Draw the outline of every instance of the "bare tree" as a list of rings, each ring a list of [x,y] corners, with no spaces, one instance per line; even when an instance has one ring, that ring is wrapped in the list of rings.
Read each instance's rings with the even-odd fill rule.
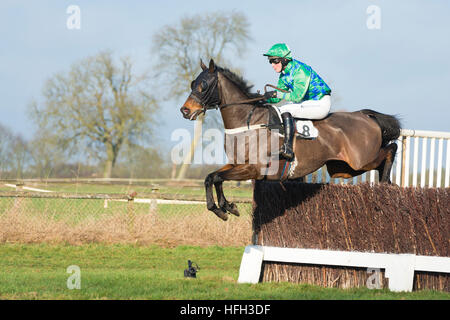
[[[28,142],[20,135],[15,135],[11,145],[12,149],[11,156],[13,163],[13,168],[12,172],[14,177],[18,179],[24,178],[24,174],[29,166],[31,159],[29,151]]]
[[[132,72],[132,64],[129,58],[123,57],[116,64],[111,52],[103,52],[95,56],[87,58],[73,65],[69,72],[57,74],[48,80],[43,90],[44,102],[40,108],[36,102],[31,104],[31,112],[32,118],[41,129],[57,137],[58,145],[65,150],[74,151],[83,150],[97,156],[104,164],[104,177],[110,177],[120,151],[124,145],[137,144],[141,139],[150,135],[152,131],[153,118],[157,107],[154,98],[145,92],[143,85],[145,78],[139,77]]]
[[[23,178],[24,173],[30,163],[31,160],[27,141],[19,134],[15,134],[8,128],[0,124],[0,178],[14,178],[19,179]]]
[[[165,85],[170,89],[170,94],[176,97],[184,96],[190,89],[190,84],[193,79],[201,70],[199,66],[199,59],[202,58],[208,61],[212,57],[218,65],[226,63],[225,56],[233,52],[241,55],[246,49],[247,40],[250,40],[248,20],[244,14],[235,11],[227,13],[221,12],[199,14],[184,18],[176,25],[168,25],[163,27],[154,34],[151,52],[155,54],[158,59],[155,68],[164,79]]]
[[[186,95],[190,90],[190,83],[198,74],[201,70],[199,65],[200,57],[208,61],[212,57],[217,64],[226,66],[226,58],[230,55],[242,56],[246,49],[247,42],[250,38],[250,25],[247,18],[244,14],[235,11],[227,13],[220,12],[201,14],[185,17],[176,25],[165,26],[158,30],[153,37],[152,48],[151,52],[156,55],[158,64],[154,67],[158,73],[158,77],[167,90],[167,97],[179,98]],[[200,130],[196,130],[192,141],[191,150],[186,157],[185,163],[192,159],[196,146],[201,138],[199,134]],[[188,165],[184,164],[180,170],[178,177],[183,179]],[[202,126],[205,118],[201,115],[197,120],[197,128]]]
[[[68,162],[67,153],[61,150],[58,146],[58,137],[47,131],[41,129],[37,132],[29,143],[29,150],[32,160],[32,164],[31,168],[33,175],[42,179],[47,178],[55,174],[55,168],[67,162]]]
[[[6,178],[11,165],[11,144],[13,137],[13,135],[11,131],[6,127],[0,124],[0,178]]]

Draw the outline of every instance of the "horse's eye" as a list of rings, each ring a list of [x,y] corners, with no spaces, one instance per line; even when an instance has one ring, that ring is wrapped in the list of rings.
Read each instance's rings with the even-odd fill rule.
[[[201,83],[201,88],[203,93],[208,87],[208,85],[206,81],[204,79]]]
[[[190,86],[192,91],[194,88],[195,81],[194,79],[191,83],[191,84]]]

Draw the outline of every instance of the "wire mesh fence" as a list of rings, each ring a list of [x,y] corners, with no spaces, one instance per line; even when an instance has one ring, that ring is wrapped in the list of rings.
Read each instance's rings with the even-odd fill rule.
[[[141,196],[113,194],[87,194],[35,193],[17,191],[13,192],[0,192],[0,242],[64,242],[75,244],[94,242],[121,243],[138,243],[172,245],[216,245],[239,246],[249,244],[251,240],[251,212],[252,204],[250,200],[240,200],[236,202],[242,216],[232,217],[226,222],[218,218],[206,208],[204,197],[193,196],[150,194]]]

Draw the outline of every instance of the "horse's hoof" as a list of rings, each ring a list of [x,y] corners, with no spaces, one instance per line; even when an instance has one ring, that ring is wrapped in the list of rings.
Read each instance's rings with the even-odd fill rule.
[[[220,208],[216,208],[218,209],[214,209],[213,212],[220,218],[225,221],[228,219],[228,214],[222,209]]]
[[[227,211],[237,216],[240,216],[239,210],[238,210],[237,206],[233,203],[226,203],[224,207]]]

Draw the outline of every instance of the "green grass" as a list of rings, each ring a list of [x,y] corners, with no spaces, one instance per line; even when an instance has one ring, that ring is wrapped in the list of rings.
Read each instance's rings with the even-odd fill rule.
[[[110,245],[95,244],[79,246],[40,244],[36,245],[4,244],[0,246],[0,299],[450,299],[450,294],[441,292],[423,291],[408,293],[392,293],[386,290],[371,290],[364,288],[347,290],[324,288],[308,285],[299,285],[283,283],[237,284],[238,272],[243,251],[242,247],[202,247],[181,246],[173,248],[164,248],[156,246]],[[68,290],[66,281],[70,275],[65,271],[69,265],[78,265],[81,270],[81,289]],[[187,266],[187,259],[195,261],[200,267],[197,279],[185,279],[182,272]]]

